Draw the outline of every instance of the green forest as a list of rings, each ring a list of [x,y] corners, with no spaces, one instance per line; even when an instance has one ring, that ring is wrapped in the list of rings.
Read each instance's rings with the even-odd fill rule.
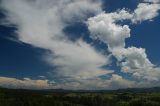
[[[138,92],[126,91],[120,92],[114,91],[108,92],[102,91],[104,92],[54,92],[50,91],[30,90],[21,90],[9,89],[5,89],[1,88],[0,91],[0,106],[160,106],[160,92]]]

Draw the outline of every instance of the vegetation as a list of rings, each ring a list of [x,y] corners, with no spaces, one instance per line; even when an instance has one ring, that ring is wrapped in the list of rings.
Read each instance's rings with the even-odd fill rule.
[[[133,92],[129,91],[121,92],[116,91],[104,92],[106,91],[98,92],[60,92],[46,91],[22,90],[0,89],[0,106],[160,106],[160,92]]]

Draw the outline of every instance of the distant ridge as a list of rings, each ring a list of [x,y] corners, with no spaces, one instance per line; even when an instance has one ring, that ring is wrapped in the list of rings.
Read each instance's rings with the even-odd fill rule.
[[[72,90],[58,89],[50,89],[44,91],[57,92],[138,92],[136,93],[143,92],[160,92],[160,87],[153,87],[149,88],[128,88],[113,90]]]
[[[160,87],[153,87],[149,88],[131,88],[121,89],[115,90],[118,92],[128,92],[126,91],[131,92],[160,92]]]
[[[31,91],[46,92],[53,92],[57,93],[55,92],[60,93],[75,92],[119,92],[119,93],[123,92],[121,93],[126,92],[136,92],[134,93],[138,92],[136,93],[145,92],[160,92],[160,87],[156,87],[146,88],[127,88],[123,89],[111,90],[73,90],[59,89],[36,89],[38,90],[32,89],[16,89],[8,88],[0,87],[0,90],[8,90],[23,91]]]

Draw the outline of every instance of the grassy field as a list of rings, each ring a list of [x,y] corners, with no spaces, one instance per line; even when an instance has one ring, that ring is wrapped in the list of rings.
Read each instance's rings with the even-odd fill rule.
[[[150,93],[145,92],[141,92],[137,93],[129,91],[121,92],[115,92],[117,91],[111,92],[92,92],[88,93],[84,92],[59,92],[59,93],[48,91],[42,91],[26,90],[0,89],[0,106],[160,106],[160,92],[148,92]]]

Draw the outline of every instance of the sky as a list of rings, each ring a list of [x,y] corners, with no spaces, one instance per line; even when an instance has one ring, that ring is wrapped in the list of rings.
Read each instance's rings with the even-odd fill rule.
[[[132,88],[155,87],[160,86],[160,56],[159,58],[160,50],[160,31],[160,0],[57,0],[0,0],[0,86],[10,88],[41,89],[70,89],[77,90],[81,89],[90,90],[103,90],[127,88]]]

